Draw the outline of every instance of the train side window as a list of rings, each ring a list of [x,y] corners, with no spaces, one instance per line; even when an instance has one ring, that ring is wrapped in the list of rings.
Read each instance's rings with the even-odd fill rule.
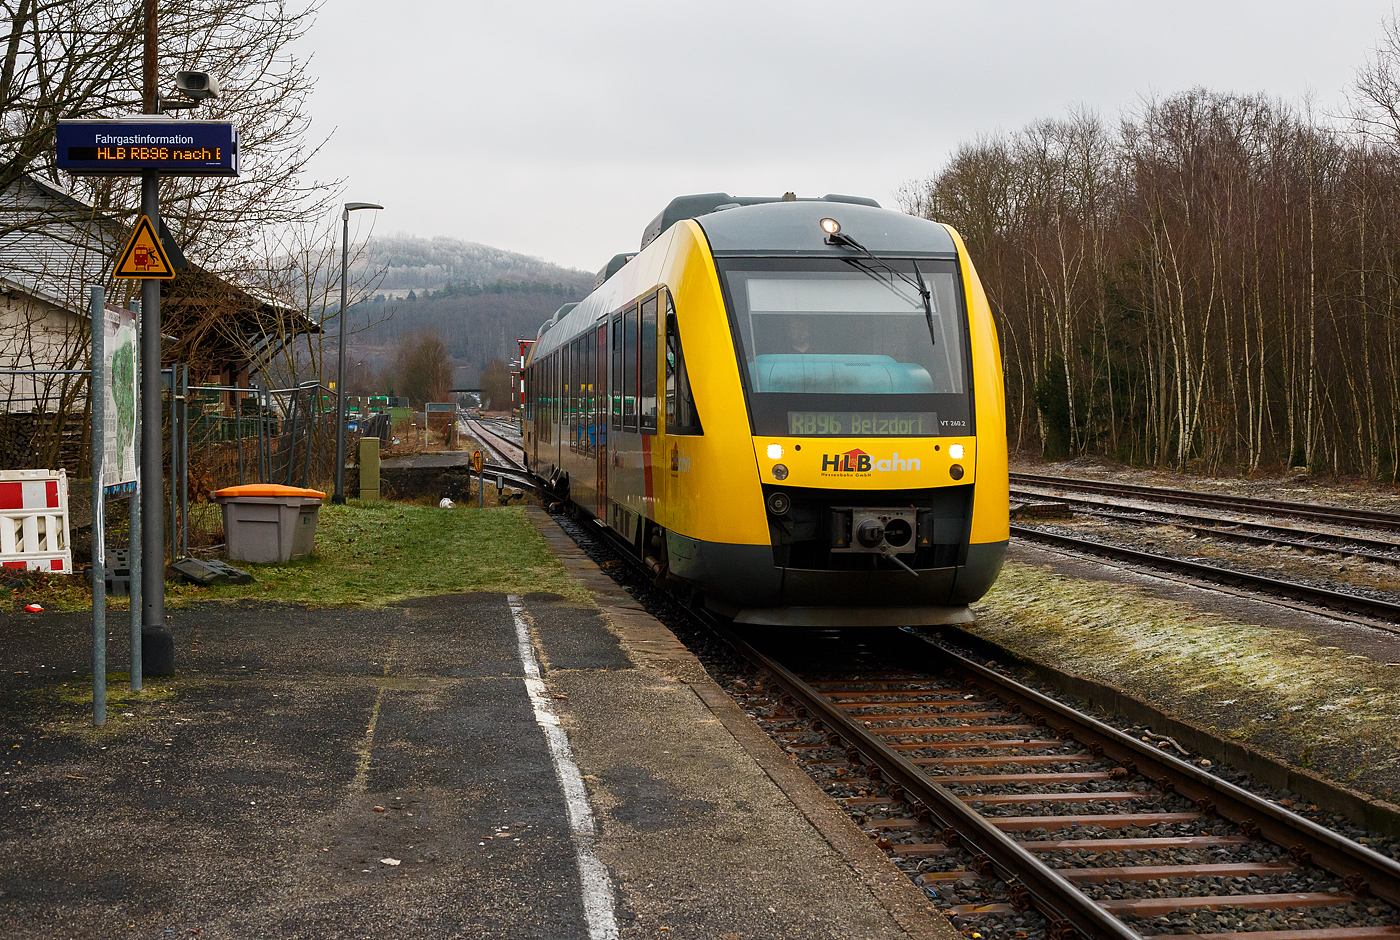
[[[614,317],[612,321],[612,369],[611,390],[612,428],[622,428],[622,381],[623,365],[622,319],[620,315]]]
[[[590,377],[591,374],[588,337],[582,336],[575,342],[578,369],[577,380],[579,391],[579,409],[577,438],[579,443],[578,450],[585,454],[590,453],[589,442],[589,431],[591,406],[590,402],[592,385]]]
[[[568,429],[569,446],[571,450],[576,449],[576,436],[574,429],[576,425],[577,379],[577,364],[575,350],[572,344],[566,344],[563,349],[566,365],[566,422]]]
[[[666,407],[666,433],[698,435],[704,434],[694,401],[684,357],[675,309],[669,291],[666,296],[666,329],[665,350],[666,360],[665,385]]]
[[[609,327],[606,323],[597,329],[595,341],[597,394],[598,410],[595,424],[596,430],[595,453],[601,452],[605,448],[608,422],[607,414],[608,388],[607,378],[608,354],[608,339]]]
[[[625,430],[638,430],[638,309],[634,305],[625,311],[623,317],[623,381],[622,385],[623,405],[623,426]]]
[[[657,429],[657,298],[655,294],[640,305],[640,372],[639,405],[640,429],[646,433],[655,433]]]
[[[589,341],[589,336],[585,335],[580,337],[576,342],[578,353],[580,401],[578,438],[579,442],[579,451],[584,454],[590,453],[592,417],[591,345]]]

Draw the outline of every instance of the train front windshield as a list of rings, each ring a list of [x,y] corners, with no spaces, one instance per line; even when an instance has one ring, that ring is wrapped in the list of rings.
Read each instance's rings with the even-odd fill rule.
[[[968,394],[966,322],[956,262],[920,260],[919,273],[931,295],[927,310],[916,286],[868,260],[808,259],[726,259],[720,263],[755,434],[801,436],[921,436],[973,434]],[[912,260],[886,259],[886,263],[917,283]]]

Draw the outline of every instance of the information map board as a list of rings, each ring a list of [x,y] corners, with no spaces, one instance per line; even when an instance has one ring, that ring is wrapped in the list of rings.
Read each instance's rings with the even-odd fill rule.
[[[104,400],[104,422],[103,485],[107,498],[125,497],[135,492],[137,478],[136,445],[138,394],[137,370],[138,350],[135,314],[124,308],[107,305],[104,311],[103,373],[105,377]]]
[[[77,175],[125,175],[155,169],[166,176],[238,176],[238,133],[234,124],[222,121],[178,120],[146,114],[138,119],[75,119],[58,121],[56,138],[58,168]]]

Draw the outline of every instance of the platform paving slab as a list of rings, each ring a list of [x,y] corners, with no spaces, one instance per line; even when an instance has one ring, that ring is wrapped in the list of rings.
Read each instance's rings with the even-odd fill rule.
[[[376,610],[332,610],[250,603],[173,611],[180,674],[128,703],[112,702],[106,727],[91,729],[85,697],[90,687],[90,622],[84,614],[0,616],[0,919],[6,937],[131,936],[587,938],[577,864],[560,786],[523,680],[512,613],[503,594],[423,598]],[[596,608],[550,595],[527,596],[522,603],[552,700],[585,781],[599,830],[596,849],[613,880],[621,938],[955,937],[925,898],[709,678],[679,642],[609,580],[541,513],[536,518],[571,570],[599,593]],[[108,635],[111,670],[125,669],[121,630]]]

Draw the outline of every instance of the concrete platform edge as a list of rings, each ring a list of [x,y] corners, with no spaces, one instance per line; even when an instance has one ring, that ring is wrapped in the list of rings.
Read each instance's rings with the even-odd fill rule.
[[[1172,715],[1122,689],[1028,659],[1007,648],[955,626],[936,628],[958,644],[1002,662],[1014,663],[1063,692],[1134,722],[1144,723],[1160,734],[1167,734],[1186,747],[1218,763],[1227,763],[1271,788],[1290,790],[1317,802],[1334,807],[1357,825],[1393,837],[1400,836],[1400,806],[1346,787],[1307,770],[1294,767],[1275,756],[1240,743],[1226,741],[1198,725]]]
[[[859,880],[906,934],[919,940],[961,940],[961,936],[931,902],[850,819],[836,807],[826,793],[767,736],[705,672],[698,660],[665,626],[649,614],[593,562],[545,511],[532,507],[530,517],[566,570],[586,587],[620,635],[625,649],[640,664],[672,664],[676,680],[685,683],[813,828],[847,864]]]

